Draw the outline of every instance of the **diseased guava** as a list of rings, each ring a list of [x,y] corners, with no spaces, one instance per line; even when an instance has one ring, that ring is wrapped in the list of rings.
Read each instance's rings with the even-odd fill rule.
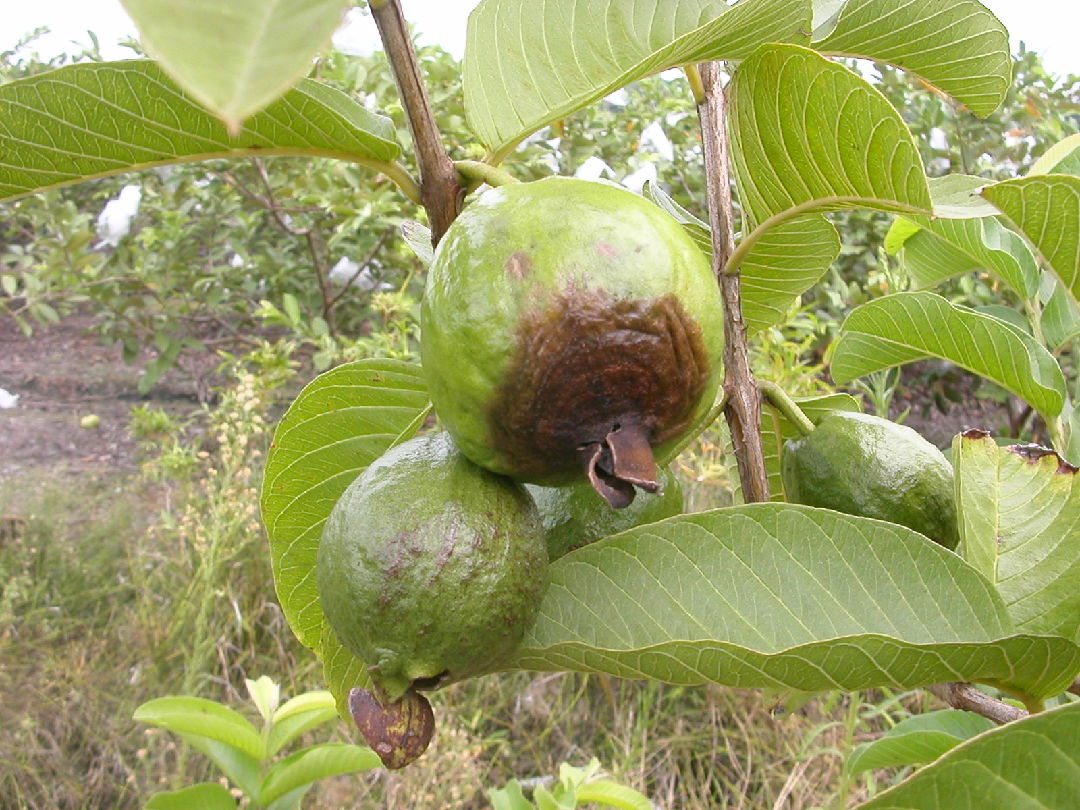
[[[547,583],[547,558],[543,528],[532,500],[518,483],[476,466],[456,450],[447,433],[438,433],[413,439],[392,449],[373,463],[346,489],[325,524],[317,556],[318,591],[322,609],[341,644],[365,663],[384,703],[400,699],[408,689],[428,689],[488,671],[513,651],[534,620]]]
[[[954,474],[951,466],[940,450],[912,429],[885,419],[861,413],[835,412],[824,417],[808,435],[786,441],[781,456],[782,479],[788,501],[892,522],[908,527],[950,549],[955,549],[959,541],[954,495]]]
[[[720,382],[723,331],[721,302],[709,262],[674,219],[653,204],[627,190],[607,184],[560,177],[502,186],[484,193],[456,219],[439,244],[429,271],[422,309],[421,357],[431,396],[440,419],[465,455],[487,469],[535,484],[560,487],[587,479],[616,508],[632,501],[635,485],[652,492],[658,488],[656,463],[665,464],[688,433],[702,428]]]
[[[661,492],[639,494],[630,505],[615,511],[585,482],[565,487],[544,487],[528,484],[526,488],[536,504],[545,529],[549,559],[554,560],[569,552],[607,536],[644,524],[681,514],[683,510],[683,495],[681,485],[669,469],[661,469],[658,480],[662,488]]]

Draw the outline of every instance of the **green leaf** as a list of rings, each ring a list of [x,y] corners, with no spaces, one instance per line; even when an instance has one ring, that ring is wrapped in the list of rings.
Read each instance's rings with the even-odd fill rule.
[[[398,360],[368,359],[342,365],[316,378],[303,389],[278,424],[267,458],[261,497],[262,517],[268,533],[275,584],[283,612],[300,641],[317,652],[320,648],[323,620],[315,578],[315,563],[323,524],[343,491],[368,465],[396,443],[416,433],[428,410],[426,387],[419,366]]]
[[[265,721],[269,722],[279,706],[280,698],[280,686],[268,676],[264,675],[256,680],[244,679],[250,696],[258,711]]]
[[[237,131],[242,121],[277,99],[311,70],[313,58],[328,42],[352,0],[188,0],[181,4],[168,0],[121,0],[139,31],[143,45],[162,65],[167,73],[197,100],[226,123],[230,130]]]
[[[718,59],[741,59],[763,42],[808,42],[811,10],[806,0],[746,0],[731,8],[722,0],[671,0],[661,4],[619,0],[550,0],[541,4],[527,0],[482,0],[469,15],[463,74],[466,115],[471,129],[498,157],[506,154],[522,137],[634,81],[667,68]]]
[[[1060,413],[1064,403],[1065,384],[1060,368],[1046,349],[1010,324],[949,302],[943,297],[927,292],[911,292],[889,295],[861,305],[850,313],[832,347],[831,373],[835,382],[842,384],[873,372],[932,356],[942,358],[990,380],[1025,400],[1042,414],[1052,417]]]
[[[368,770],[382,766],[379,758],[370,748],[344,743],[325,743],[304,749],[276,763],[268,772],[260,790],[259,802],[264,805],[300,787],[331,776]]]
[[[576,797],[578,804],[594,803],[623,810],[652,810],[653,806],[646,796],[633,789],[608,779],[601,779],[592,781],[579,786],[576,791]]]
[[[1001,448],[989,436],[975,433],[961,434],[953,442],[953,462],[956,473],[961,535],[959,553],[996,585],[1017,629],[1024,632],[1054,634],[1080,639],[1080,525],[1080,490],[1076,468],[1066,464],[1056,453],[1027,444]]]
[[[1009,286],[1021,299],[1033,299],[1039,291],[1040,272],[1034,256],[1022,238],[992,217],[974,219],[939,219],[919,218],[913,221],[896,220],[907,224],[893,227],[917,229],[908,235],[903,244],[903,264],[918,288],[932,287],[951,277],[974,271],[988,272]]]
[[[762,234],[745,258],[740,269],[743,311],[748,334],[753,334],[783,321],[802,294],[820,280],[839,254],[840,240],[835,228],[821,215],[812,214],[786,221]],[[711,256],[711,228],[674,201],[657,185],[650,183],[645,187],[645,194],[676,219],[705,254]]]
[[[327,691],[322,690],[314,692],[309,692],[295,697],[279,708],[275,715],[267,743],[268,756],[274,756],[283,748],[302,734],[335,718],[337,713],[333,696]]]
[[[672,518],[611,536],[564,556],[549,567],[551,582],[536,620],[511,664],[522,669],[605,672],[621,677],[648,678],[679,684],[711,682],[740,687],[775,687],[811,691],[834,689],[846,691],[886,685],[902,689],[949,680],[994,681],[1038,698],[1060,693],[1080,669],[1080,647],[1066,638],[1016,635],[996,589],[960,558],[918,534],[898,525],[797,505],[769,503],[740,506]]]
[[[1008,217],[1032,243],[1054,273],[1060,278],[1075,301],[1080,301],[1080,177],[1069,175],[1037,175],[1001,182],[984,188],[982,194]]]
[[[946,709],[913,716],[902,721],[876,740],[856,746],[847,761],[846,768],[853,775],[869,770],[923,764],[933,761],[965,740],[996,727],[993,721],[972,712]]]
[[[922,769],[909,779],[859,806],[856,810],[1074,810],[1080,806],[1080,703],[1073,703],[1013,722],[988,732],[958,746],[936,762]]]
[[[237,805],[235,799],[227,788],[217,783],[200,783],[179,790],[154,794],[145,804],[146,810],[214,810],[235,810]]]
[[[836,229],[822,214],[812,214],[784,221],[760,235],[740,265],[743,312],[749,336],[786,320],[793,305],[822,278],[840,253],[841,243]]]
[[[323,663],[323,673],[324,679],[335,700],[336,711],[340,717],[350,724],[353,720],[347,703],[350,690],[354,687],[369,688],[371,683],[368,672],[369,666],[343,647],[327,621],[323,626],[321,655]]]
[[[175,733],[190,734],[221,742],[247,754],[257,760],[266,756],[262,738],[251,722],[232,709],[216,702],[198,697],[177,696],[159,698],[144,703],[136,709],[133,716],[136,721],[162,728]]]
[[[1050,147],[1031,167],[1028,172],[1028,176],[1040,174],[1059,174],[1080,175],[1080,133],[1068,137]]]
[[[778,410],[766,401],[762,408],[761,431],[763,448],[770,490],[770,498],[774,501],[786,501],[786,496],[782,480],[780,463],[783,446],[786,441],[800,436],[798,429]],[[858,400],[847,394],[839,393],[799,398],[794,399],[813,424],[817,424],[821,418],[834,411],[844,411],[857,412],[861,410]]]
[[[333,157],[381,167],[400,153],[391,120],[369,112],[345,94],[308,79],[246,123],[235,137],[230,137],[223,125],[175,86],[152,60],[132,60],[119,62],[77,64],[0,85],[0,201],[71,183],[152,166],[222,157],[301,155]]]
[[[523,793],[520,783],[516,780],[510,780],[505,787],[498,789],[489,789],[488,797],[492,804],[493,810],[535,810],[534,805],[527,800]]]
[[[952,174],[928,179],[935,217],[951,219],[961,219],[998,216],[998,210],[981,197],[979,193],[987,184],[986,178],[961,174]]]
[[[848,0],[827,37],[814,42],[814,48],[829,54],[859,57],[892,64],[918,76],[964,104],[977,115],[986,117],[1000,105],[1011,82],[1011,62],[1008,33],[999,20],[981,3],[967,0]]]
[[[431,230],[424,225],[412,220],[406,220],[401,227],[401,232],[404,240],[425,268],[430,266],[434,259],[434,248],[431,241]]]
[[[1080,335],[1080,310],[1074,300],[1057,277],[1047,272],[1053,279],[1053,289],[1043,307],[1041,321],[1044,337],[1049,347],[1056,351],[1070,340]]]
[[[931,214],[931,200],[919,152],[901,117],[881,93],[852,71],[808,49],[790,45],[769,45],[758,49],[738,67],[730,87],[729,128],[732,144],[732,159],[743,209],[755,230],[740,244],[730,264],[737,267],[762,231],[782,220],[810,213],[860,207],[911,214]]]
[[[261,762],[250,755],[228,744],[196,734],[180,733],[181,738],[190,746],[210,759],[230,781],[234,783],[248,796],[256,796],[259,788]]]

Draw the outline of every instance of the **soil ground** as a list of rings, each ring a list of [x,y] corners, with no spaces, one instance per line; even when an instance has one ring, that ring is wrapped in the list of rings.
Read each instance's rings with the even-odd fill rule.
[[[173,412],[188,412],[197,407],[196,385],[178,372],[168,372],[146,398],[136,392],[142,364],[125,364],[118,345],[104,345],[88,329],[92,319],[77,315],[49,328],[37,328],[31,337],[25,337],[11,319],[0,318],[0,387],[19,397],[14,408],[0,409],[0,480],[33,470],[52,470],[59,474],[76,474],[90,469],[137,470],[137,445],[127,429],[131,407],[150,401]],[[97,429],[81,429],[80,418],[93,414],[101,419]]]

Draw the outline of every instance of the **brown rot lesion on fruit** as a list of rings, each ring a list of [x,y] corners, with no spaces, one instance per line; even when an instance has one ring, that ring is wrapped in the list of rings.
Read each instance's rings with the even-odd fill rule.
[[[522,320],[508,373],[489,411],[490,431],[501,454],[527,477],[539,479],[585,471],[593,487],[616,509],[632,502],[635,486],[655,493],[659,488],[652,448],[687,430],[711,370],[700,327],[689,317],[675,295],[633,299],[615,299],[608,291],[569,288]]]
[[[434,734],[434,715],[429,701],[413,687],[408,688],[399,700],[389,700],[383,692],[373,685],[372,690],[356,687],[351,689],[348,696],[349,711],[362,737],[388,769],[400,769],[419,758],[427,748]]]

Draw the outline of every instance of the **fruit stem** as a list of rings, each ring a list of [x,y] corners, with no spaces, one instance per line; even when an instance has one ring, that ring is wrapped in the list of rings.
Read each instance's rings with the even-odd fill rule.
[[[798,405],[779,385],[770,381],[759,381],[758,386],[766,401],[778,410],[789,421],[793,424],[802,436],[807,436],[814,430],[815,426]]]
[[[490,186],[495,187],[502,185],[521,182],[504,170],[480,161],[461,160],[454,162],[454,166],[461,178],[468,182],[477,181],[486,183]]]
[[[703,86],[700,72],[696,64],[684,66],[683,70],[689,84],[695,103],[699,106],[705,102],[705,91]]]
[[[725,313],[724,390],[728,398],[725,414],[730,429],[744,501],[748,503],[769,501],[769,488],[760,431],[761,395],[755,383],[748,359],[746,329],[741,307],[740,276],[738,272],[724,272],[724,268],[735,249],[728,144],[725,122],[725,95],[718,62],[709,62],[698,66],[705,95],[698,108],[702,131],[709,219],[712,235],[712,265],[719,284]]]
[[[420,172],[420,198],[431,224],[433,246],[438,241],[460,211],[462,188],[458,181],[458,173],[442,143],[423,82],[421,71],[407,26],[398,0],[371,0],[369,6],[376,23],[401,99],[413,141]]]

